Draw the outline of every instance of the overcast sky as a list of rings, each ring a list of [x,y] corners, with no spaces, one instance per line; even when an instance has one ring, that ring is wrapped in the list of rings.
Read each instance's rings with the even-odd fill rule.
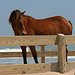
[[[70,20],[72,22],[73,26],[73,35],[75,35],[75,30],[74,32],[75,28],[75,0],[0,0],[0,36],[13,36],[14,34],[10,24],[8,23],[8,19],[10,15],[11,11],[15,10],[13,9],[18,9],[22,11],[25,11],[26,9],[26,13],[24,14],[29,15],[37,19],[41,19],[54,16],[62,16],[68,20]]]

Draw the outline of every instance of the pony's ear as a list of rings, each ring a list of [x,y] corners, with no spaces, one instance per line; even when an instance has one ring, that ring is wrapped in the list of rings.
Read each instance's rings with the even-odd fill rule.
[[[25,11],[21,13],[22,15],[27,11]]]

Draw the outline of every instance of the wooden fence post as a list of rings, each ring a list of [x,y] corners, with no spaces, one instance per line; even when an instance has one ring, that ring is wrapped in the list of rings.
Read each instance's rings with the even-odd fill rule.
[[[58,34],[57,38],[58,42],[58,60],[59,70],[61,73],[65,73],[66,71],[65,67],[66,65],[66,38],[64,34]]]
[[[45,63],[45,55],[44,57],[45,46],[41,46],[42,57],[41,58],[41,63]]]

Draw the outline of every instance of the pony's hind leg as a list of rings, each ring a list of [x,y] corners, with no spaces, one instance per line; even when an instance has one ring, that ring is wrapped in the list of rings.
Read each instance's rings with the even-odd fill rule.
[[[37,53],[35,49],[35,46],[29,46],[30,49],[32,53],[33,57],[35,61],[35,63],[38,63],[37,57]]]
[[[26,52],[26,46],[21,46],[22,52],[24,63],[25,64],[27,64],[26,55],[27,57]]]
[[[68,51],[67,46],[66,44],[66,63],[67,61]]]

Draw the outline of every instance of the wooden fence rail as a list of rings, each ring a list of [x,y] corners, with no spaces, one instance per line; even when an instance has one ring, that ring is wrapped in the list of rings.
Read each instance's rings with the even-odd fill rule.
[[[21,72],[23,74],[23,73],[33,73],[33,72],[38,72],[39,71],[40,72],[41,71],[41,72],[47,72],[47,71],[58,71],[62,73],[64,73],[72,69],[75,68],[75,63],[66,62],[66,45],[75,45],[75,35],[72,35],[72,36],[71,35],[69,36],[69,35],[66,35],[66,36],[62,34],[60,34],[56,36],[56,35],[51,35],[52,36],[48,35],[48,36],[2,36],[0,37],[0,46],[32,46],[35,45],[35,46],[38,45],[38,46],[42,46],[42,48],[41,48],[41,52],[38,52],[38,56],[41,56],[42,57],[42,60],[41,60],[42,62],[46,62],[44,60],[45,59],[45,56],[58,56],[58,63],[48,63],[46,64],[46,63],[43,64],[38,64],[38,66],[37,66],[37,64],[34,64],[34,66],[36,68],[30,69],[30,66],[29,66],[30,64],[27,65],[23,65],[23,67],[21,67],[22,65],[19,65],[17,66],[16,64],[16,67],[13,65],[13,67],[12,68],[10,68],[10,66],[12,66],[11,64],[10,66],[5,66],[5,67],[4,66],[0,66],[0,73],[2,73],[4,71],[6,75],[6,72],[9,74],[15,71],[16,74],[20,73],[20,71],[21,71]],[[19,57],[22,56],[21,52],[11,52],[11,53],[7,52],[6,54],[5,52],[0,52],[0,57],[8,57],[9,56],[9,57],[13,57],[13,56],[17,57],[18,55]],[[46,52],[44,51],[44,45],[58,45],[58,51],[51,51],[49,52],[47,51]],[[72,55],[72,56],[75,56],[75,51],[69,51],[68,55],[70,55],[71,56]],[[8,70],[5,69],[6,67],[9,67],[9,70],[11,69],[11,71],[10,72],[7,72]],[[31,53],[30,52],[28,52],[28,56],[31,57]],[[4,67],[4,70],[2,71],[2,67]],[[41,65],[42,67],[37,67]],[[19,69],[22,69],[22,71],[20,70]],[[32,63],[31,66],[33,66]],[[19,69],[18,69],[18,66],[19,66]],[[25,67],[27,67],[25,68]],[[36,69],[36,71],[35,70]],[[43,46],[42,45],[43,45]],[[29,66],[29,67],[28,66]],[[41,68],[41,69],[40,68]]]
[[[39,46],[42,45],[58,45],[58,39],[56,38],[59,38],[55,35],[49,35],[45,36],[0,36],[0,46],[31,46],[36,45],[34,46],[39,45]],[[69,45],[75,45],[75,35],[68,35],[64,36],[66,37],[66,44]]]
[[[22,57],[22,52],[0,52],[0,58],[9,57]],[[39,51],[41,52],[37,52],[37,56],[39,57],[43,57],[44,54],[44,57],[49,57],[52,56],[50,57],[57,56],[58,56],[58,52],[56,51],[43,51],[45,52]],[[75,56],[75,51],[68,51],[68,56]],[[31,52],[27,52],[27,57],[32,57],[32,53]]]

